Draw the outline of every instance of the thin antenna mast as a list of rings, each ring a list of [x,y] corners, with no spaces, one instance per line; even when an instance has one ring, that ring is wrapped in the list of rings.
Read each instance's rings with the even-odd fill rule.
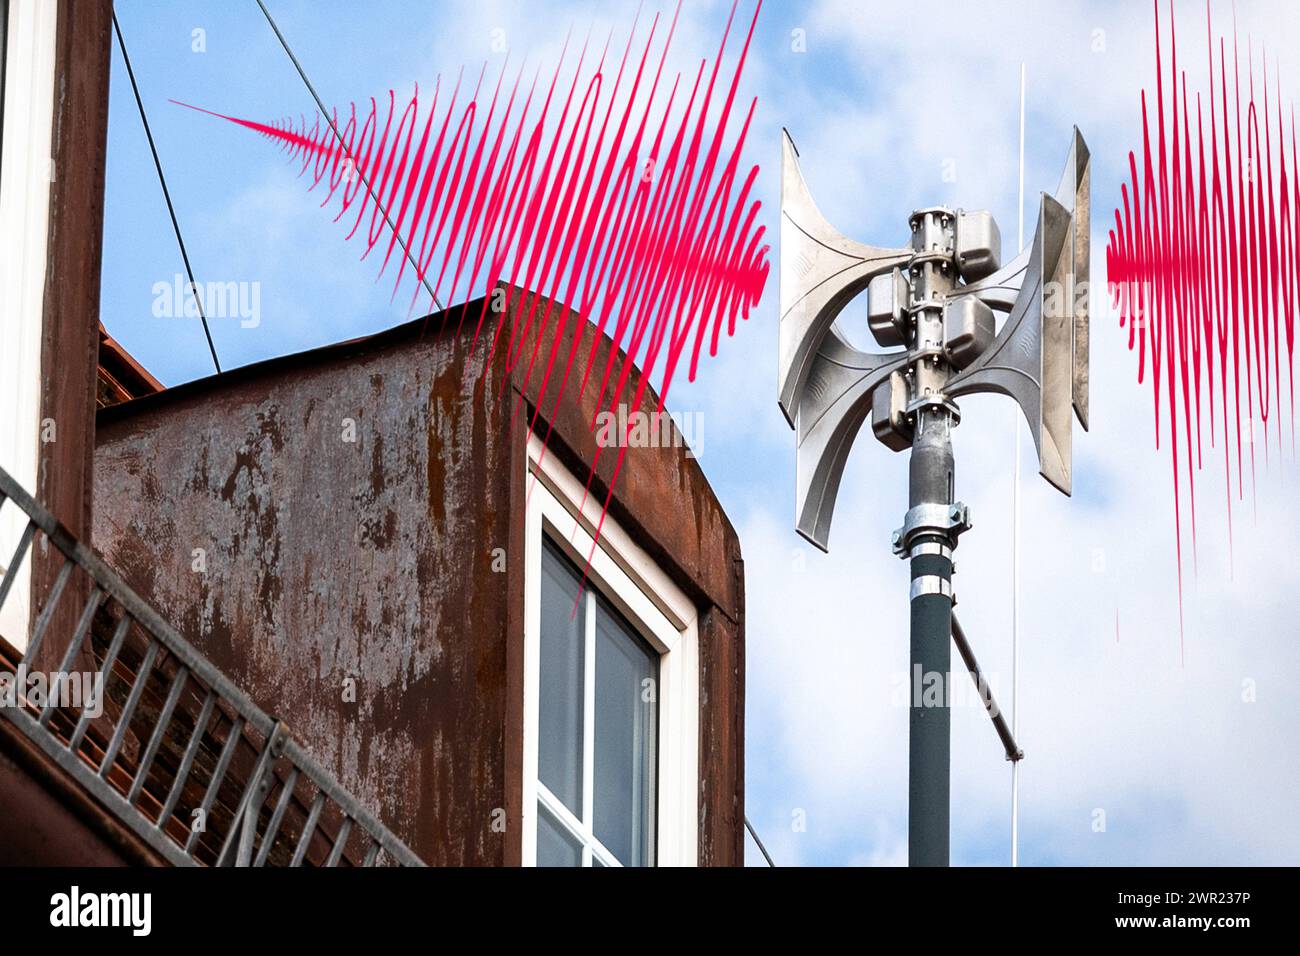
[[[1013,737],[1018,738],[1018,681],[1019,659],[1018,645],[1020,618],[1020,524],[1021,512],[1020,489],[1021,439],[1019,409],[1013,408],[1014,451],[1012,497],[1012,535],[1013,539],[1012,568],[1012,656],[1011,721]],[[1020,66],[1018,219],[1017,250],[1024,248],[1024,169],[1026,69],[1023,61]],[[1012,760],[1011,830],[1011,867],[1018,867],[1018,808],[1019,760]]]

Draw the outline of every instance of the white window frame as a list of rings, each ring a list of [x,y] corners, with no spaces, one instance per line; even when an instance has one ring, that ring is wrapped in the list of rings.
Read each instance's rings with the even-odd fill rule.
[[[58,3],[41,0],[10,0],[5,35],[3,132],[0,159],[0,313],[4,318],[0,351],[0,465],[31,493],[37,492],[43,302],[46,275],[50,188],[53,170],[52,148]],[[0,615],[0,633],[21,652],[28,640],[31,554],[23,563]],[[27,520],[18,508],[10,504],[0,512],[0,566],[9,562]]]
[[[583,865],[590,865],[593,856],[606,866],[620,865],[581,822],[538,780],[538,760],[541,561],[544,535],[581,568],[587,566],[588,581],[659,654],[655,845],[655,861],[657,866],[694,866],[698,864],[699,746],[699,671],[698,612],[690,600],[611,516],[605,516],[596,548],[592,547],[594,531],[600,521],[601,501],[593,495],[584,500],[584,486],[550,454],[544,454],[540,439],[530,435],[527,453],[525,575],[523,813],[522,861],[525,866],[535,866],[539,800],[584,842]],[[593,748],[594,702],[587,700],[584,707],[584,748]],[[584,774],[584,805],[590,808],[591,775]],[[594,669],[594,651],[588,646],[583,666]],[[595,601],[587,600],[585,613],[595,615]],[[589,619],[586,630],[589,644],[595,629]],[[594,688],[594,680],[584,680],[584,687]]]

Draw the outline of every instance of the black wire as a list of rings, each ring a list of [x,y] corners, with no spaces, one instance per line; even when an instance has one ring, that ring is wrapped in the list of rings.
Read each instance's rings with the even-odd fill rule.
[[[186,249],[147,117],[116,15],[114,10],[112,17],[113,25],[129,78],[156,169],[190,284],[190,290],[195,300],[214,365],[218,374],[222,372],[206,317],[203,310],[202,300],[191,268]]]
[[[744,818],[744,824],[766,861],[769,867],[775,867],[776,865],[758,836],[754,828],[746,815]]]
[[[353,158],[335,122],[273,18],[263,0],[257,0],[258,5],[267,21],[316,103],[320,112],[333,132],[348,159],[352,161],[353,169],[374,202],[420,280],[430,295],[438,310],[442,311],[444,307],[419,267],[379,198]]]

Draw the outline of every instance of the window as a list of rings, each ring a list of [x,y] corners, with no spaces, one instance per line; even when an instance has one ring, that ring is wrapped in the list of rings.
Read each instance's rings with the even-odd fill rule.
[[[593,552],[591,531],[600,512],[578,507],[584,487],[533,444],[530,448],[530,478],[526,588],[524,747],[524,863],[542,866],[622,866],[695,865],[698,774],[698,664],[694,607],[649,558],[608,516]],[[582,571],[591,554],[584,584]]]
[[[538,807],[539,819],[537,865],[620,864],[626,866],[653,865],[656,806],[658,655],[605,599],[589,587],[583,590],[580,572],[549,539],[544,542],[541,564],[541,614],[539,672]]]

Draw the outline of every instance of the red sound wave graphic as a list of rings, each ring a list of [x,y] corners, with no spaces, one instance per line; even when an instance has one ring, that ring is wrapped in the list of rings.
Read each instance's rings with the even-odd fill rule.
[[[489,98],[483,95],[486,64],[469,96],[462,103],[462,74],[448,92],[439,78],[425,113],[417,90],[401,105],[391,90],[386,110],[374,101],[331,118],[343,142],[323,117],[267,124],[216,114],[277,142],[325,194],[321,207],[334,202],[350,239],[360,233],[367,255],[380,250],[380,275],[390,268],[400,235],[416,266],[398,251],[392,295],[408,280],[414,309],[425,281],[442,300],[486,296],[476,317],[463,305],[459,322],[474,321],[474,343],[491,324],[491,350],[504,347],[510,368],[526,359],[525,380],[541,375],[534,428],[549,390],[556,406],[572,381],[582,393],[599,378],[598,405],[617,413],[635,363],[644,371],[630,403],[638,408],[653,374],[660,373],[659,412],[680,362],[689,353],[688,377],[693,380],[706,339],[712,356],[724,327],[729,337],[759,300],[769,269],[753,188],[759,167],[741,171],[741,155],[757,101],[737,107],[738,87],[762,0],[758,1],[730,78],[719,74],[737,10],[734,3],[715,60],[701,62],[694,77],[666,76],[665,63],[680,11],[678,6],[656,59],[652,55],[661,20],[655,15],[642,48],[635,50],[636,23],[620,56],[582,46],[570,78],[563,80],[569,44],[549,82],[502,68]],[[567,357],[556,354],[565,329],[579,315],[589,318],[626,353],[596,370],[595,352],[579,357],[577,335]],[[508,336],[490,314],[498,280],[531,290]],[[527,335],[552,329],[550,354],[538,355],[542,334],[527,353]],[[629,443],[625,432],[602,513],[600,526]],[[362,183],[362,176],[379,198],[382,211]]]
[[[1164,72],[1157,2],[1155,143],[1146,92],[1142,93],[1143,141],[1141,174],[1134,153],[1128,154],[1131,183],[1124,186],[1107,247],[1108,282],[1131,348],[1138,351],[1138,379],[1144,382],[1149,366],[1158,444],[1164,419],[1173,471],[1181,621],[1182,571],[1182,487],[1186,483],[1194,563],[1196,558],[1196,474],[1203,466],[1204,438],[1221,440],[1231,550],[1233,477],[1238,501],[1244,499],[1247,472],[1254,504],[1257,424],[1268,468],[1271,421],[1279,455],[1283,446],[1283,417],[1289,420],[1291,452],[1295,449],[1293,357],[1300,244],[1293,215],[1300,206],[1300,182],[1294,107],[1283,110],[1279,70],[1262,55],[1261,103],[1257,100],[1254,53],[1248,44],[1244,81],[1235,28],[1230,59],[1220,36],[1216,62],[1207,1],[1206,42],[1210,81],[1205,102],[1200,91],[1190,93],[1186,70],[1180,71],[1171,1],[1168,89]],[[1285,400],[1282,389],[1283,363],[1287,381]]]

